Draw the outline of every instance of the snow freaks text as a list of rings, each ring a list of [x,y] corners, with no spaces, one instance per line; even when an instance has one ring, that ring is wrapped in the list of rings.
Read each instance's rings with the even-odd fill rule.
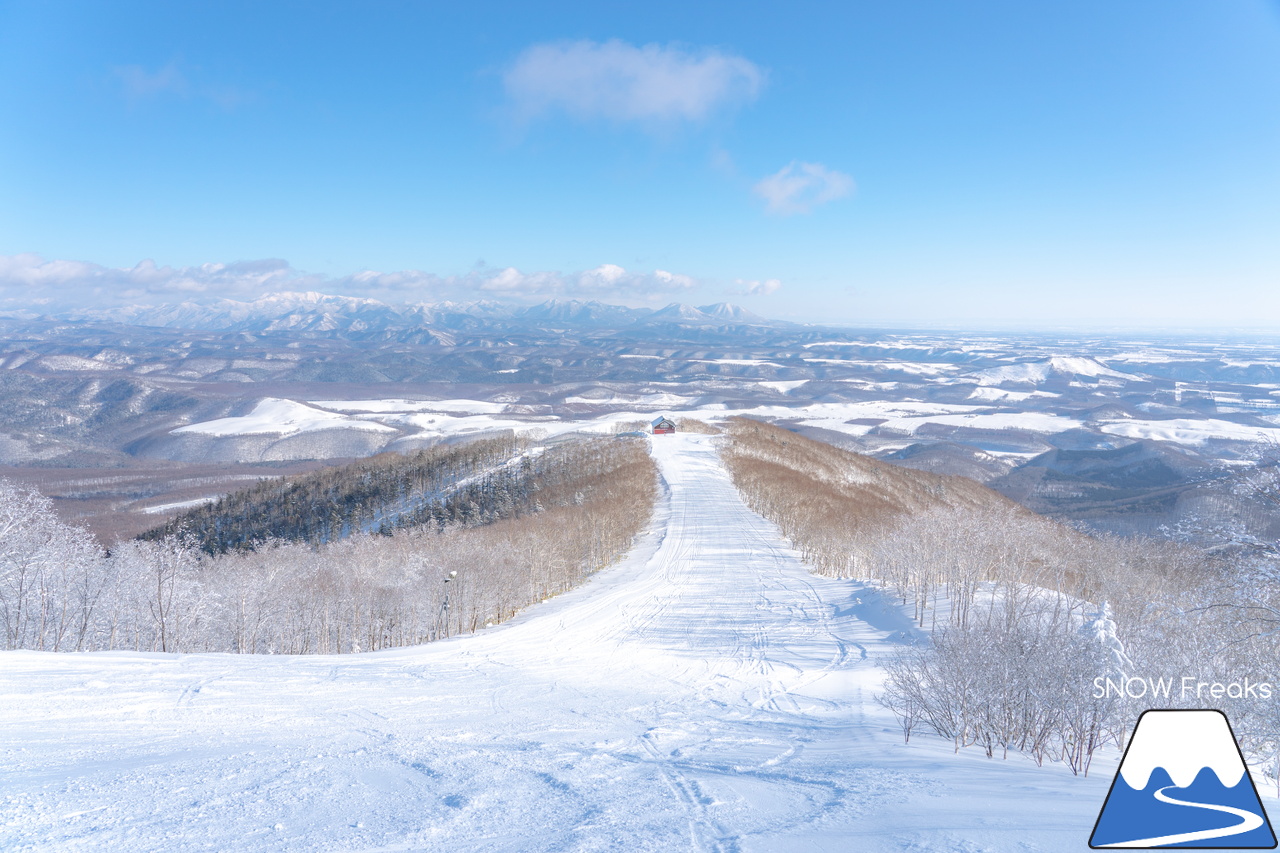
[[[1247,677],[1227,683],[1212,681],[1205,681],[1193,676],[1171,677],[1155,677],[1123,676],[1116,678],[1099,676],[1093,680],[1093,698],[1098,699],[1115,697],[1137,699],[1218,699],[1222,698],[1270,700],[1275,695],[1271,683],[1254,681]]]

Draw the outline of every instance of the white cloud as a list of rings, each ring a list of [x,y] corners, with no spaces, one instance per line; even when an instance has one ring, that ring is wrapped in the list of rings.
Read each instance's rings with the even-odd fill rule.
[[[164,94],[187,95],[190,90],[190,85],[186,77],[173,60],[155,72],[149,72],[140,65],[127,65],[114,67],[112,71],[119,81],[127,98],[132,102],[155,97]]]
[[[449,284],[455,284],[469,290],[476,289],[513,295],[551,293],[562,292],[565,282],[561,276],[555,273],[545,272],[525,273],[514,267],[508,267],[495,272],[484,270],[474,271],[465,276],[451,277],[445,281]]]
[[[370,270],[365,270],[346,277],[341,280],[346,287],[353,290],[362,290],[371,292],[428,290],[442,286],[444,279],[433,274],[416,270],[398,271],[386,273]]]
[[[603,118],[619,121],[700,120],[721,104],[753,100],[765,80],[764,71],[747,59],[712,49],[693,51],[676,46],[651,44],[639,47],[615,39],[603,43],[580,41],[539,44],[524,50],[504,76],[505,89],[522,120],[559,110],[580,118]]]
[[[588,283],[609,286],[624,280],[627,276],[626,270],[619,266],[611,264],[604,264],[596,268],[582,273],[582,280]]]
[[[120,85],[122,94],[129,103],[135,105],[145,101],[152,101],[167,95],[185,99],[193,97],[210,102],[228,113],[255,99],[253,93],[223,83],[193,82],[190,74],[181,67],[175,59],[160,68],[152,72],[139,65],[126,65],[113,67],[111,71]],[[194,69],[196,78],[200,76],[199,69]]]
[[[651,273],[630,271],[613,264],[604,264],[598,267],[581,272],[565,274],[547,271],[524,273],[512,267],[498,271],[480,270],[448,280],[465,288],[537,296],[598,296],[633,297],[662,292],[667,293],[691,289],[699,284],[691,277],[657,269]]]
[[[746,295],[761,296],[770,295],[781,289],[782,285],[780,279],[754,280],[747,280],[739,279],[735,281],[741,289],[736,292],[740,295]]]
[[[314,276],[292,268],[286,261],[274,259],[182,267],[160,266],[147,259],[130,268],[112,268],[88,262],[44,259],[35,254],[0,256],[0,307],[23,308],[34,306],[83,307],[139,303],[160,303],[197,297],[255,298],[267,293],[309,290],[398,301],[428,301],[473,296],[479,291],[513,297],[576,296],[638,298],[693,289],[700,283],[692,277],[662,270],[633,272],[611,263],[580,272],[522,271],[515,267],[497,268],[482,267],[461,275],[443,276],[419,270],[385,272],[366,270],[343,277]]]
[[[789,215],[810,212],[818,206],[851,194],[855,187],[852,177],[847,174],[827,168],[821,164],[793,161],[778,172],[759,181],[753,188],[755,194],[765,199],[769,211],[782,215]]]
[[[191,267],[158,266],[151,260],[144,260],[131,268],[112,268],[88,262],[61,260],[46,261],[38,255],[31,253],[0,257],[0,294],[12,300],[41,299],[58,301],[84,299],[110,301],[123,297],[136,298],[181,294],[247,295],[284,289],[303,289],[321,280],[295,271],[283,260],[272,259],[225,264],[209,263]]]
[[[692,278],[684,275],[676,274],[663,270],[655,270],[653,276],[656,281],[663,285],[667,285],[669,289],[691,289],[697,286],[697,282]]]

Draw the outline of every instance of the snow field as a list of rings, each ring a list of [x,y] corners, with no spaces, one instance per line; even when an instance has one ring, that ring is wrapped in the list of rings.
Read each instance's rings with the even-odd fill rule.
[[[1157,440],[1193,446],[1200,446],[1211,440],[1229,440],[1260,443],[1280,441],[1280,429],[1245,425],[1219,419],[1206,418],[1201,420],[1189,419],[1145,420],[1132,419],[1107,423],[1100,427],[1102,432],[1128,438]]]
[[[424,647],[341,657],[261,657],[214,655],[0,653],[0,850],[850,851],[1083,851],[1114,770],[1116,757],[1102,756],[1089,780],[1020,759],[990,761],[977,754],[952,755],[949,743],[920,734],[905,746],[895,722],[873,699],[882,675],[875,663],[909,625],[899,608],[871,587],[811,576],[772,525],[746,508],[720,465],[712,436],[680,434],[651,439],[666,487],[650,530],[626,561],[498,628]]]
[[[195,433],[220,437],[263,434],[289,435],[306,431],[345,428],[391,433],[403,428],[411,431],[399,440],[432,439],[505,430],[521,433],[532,432],[553,436],[573,432],[609,433],[617,424],[638,420],[650,421],[656,411],[678,418],[721,420],[740,415],[767,419],[788,420],[860,436],[873,428],[866,424],[849,424],[851,420],[871,418],[888,419],[884,426],[910,434],[929,423],[983,429],[1022,429],[1053,434],[1083,426],[1079,419],[1037,412],[991,411],[990,403],[986,406],[908,401],[897,402],[815,403],[795,407],[771,405],[731,409],[720,403],[686,408],[691,398],[668,394],[654,394],[639,398],[570,398],[565,402],[598,405],[643,405],[643,409],[619,411],[592,418],[572,419],[526,420],[482,410],[486,403],[476,403],[476,410],[468,415],[467,401],[437,401],[429,403],[387,400],[355,401],[341,404],[341,414],[309,405],[286,400],[264,399],[249,415],[215,420],[176,428],[174,434]],[[784,392],[805,382],[761,382]]]
[[[973,405],[906,400],[818,403],[796,406],[767,405],[730,409],[722,404],[694,405],[691,397],[668,393],[620,395],[613,392],[567,398],[564,403],[599,406],[624,406],[628,409],[594,417],[529,420],[507,413],[507,403],[469,400],[412,401],[403,399],[299,402],[274,398],[262,399],[249,414],[182,426],[171,431],[175,435],[196,434],[222,438],[255,435],[290,435],[321,430],[349,429],[386,434],[392,449],[402,443],[507,430],[553,436],[574,432],[610,432],[618,423],[650,419],[657,411],[673,416],[717,421],[739,415],[798,423],[858,436],[871,432],[873,425],[849,421],[883,419],[880,428],[912,435],[927,425],[987,430],[1021,430],[1052,435],[1086,426],[1079,418],[1045,412],[1009,410],[1028,399],[1057,397],[1053,392],[1011,390],[983,384],[970,394]],[[1199,447],[1212,440],[1263,442],[1280,437],[1280,429],[1250,426],[1215,418],[1150,420],[1128,419],[1102,422],[1097,428],[1104,433],[1132,439],[1150,439]],[[1057,370],[1092,376],[1110,376],[1113,372],[1091,359],[1054,358],[1047,361],[989,369],[1000,382],[1014,381],[1008,372],[1038,376]],[[758,382],[785,394],[809,380]]]
[[[171,430],[172,434],[192,433],[223,437],[239,435],[273,434],[288,435],[304,432],[338,428],[353,429],[388,433],[395,432],[391,427],[321,410],[286,399],[264,398],[246,415],[229,417],[185,426]]]

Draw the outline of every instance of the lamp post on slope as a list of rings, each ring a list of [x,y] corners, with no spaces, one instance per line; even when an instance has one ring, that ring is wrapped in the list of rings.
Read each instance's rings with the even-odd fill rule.
[[[458,574],[456,570],[450,572],[443,578],[444,588],[444,595],[441,606],[440,611],[438,612],[435,638],[439,639],[442,626],[447,629],[447,622],[449,606],[449,600],[451,589],[449,586],[450,582],[456,580]]]

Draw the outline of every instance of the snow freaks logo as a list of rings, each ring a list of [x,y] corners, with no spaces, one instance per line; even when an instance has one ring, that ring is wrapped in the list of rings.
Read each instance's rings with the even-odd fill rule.
[[[1092,849],[1129,848],[1189,848],[1274,849],[1278,844],[1225,714],[1215,710],[1149,710],[1141,714],[1088,843]]]

